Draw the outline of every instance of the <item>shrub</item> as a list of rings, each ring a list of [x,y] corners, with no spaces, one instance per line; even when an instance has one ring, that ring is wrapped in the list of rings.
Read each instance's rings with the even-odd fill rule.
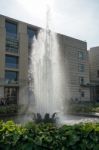
[[[3,114],[12,114],[17,113],[18,109],[18,106],[16,104],[12,104],[10,105],[0,106],[0,112],[1,116]]]
[[[81,123],[76,125],[70,126],[72,125],[64,125],[60,127],[56,127],[55,125],[51,124],[46,124],[42,123],[40,124],[36,124],[32,122],[30,122],[24,126],[18,125],[11,121],[9,121],[5,123],[2,120],[0,123],[0,150],[47,150],[78,150],[99,150],[99,123],[87,123],[83,124]]]
[[[98,104],[87,103],[83,103],[75,104],[76,103],[72,104],[69,106],[69,110],[68,113],[86,113],[97,112],[98,114],[99,110],[99,104],[97,103]]]

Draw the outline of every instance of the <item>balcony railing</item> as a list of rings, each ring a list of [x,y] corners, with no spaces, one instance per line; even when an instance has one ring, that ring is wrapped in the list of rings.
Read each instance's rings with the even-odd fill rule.
[[[19,82],[15,80],[5,79],[5,84],[18,84]]]
[[[90,87],[90,83],[80,83],[80,86],[85,87]]]
[[[84,82],[80,82],[81,87],[82,86],[85,85]]]
[[[27,78],[26,80],[24,79],[12,80],[8,79],[0,78],[0,86],[5,86],[3,85],[11,86],[9,85],[14,86],[25,86],[29,84],[29,82]]]
[[[0,97],[0,106],[5,106],[13,104],[17,104],[17,96],[8,96],[6,97]]]

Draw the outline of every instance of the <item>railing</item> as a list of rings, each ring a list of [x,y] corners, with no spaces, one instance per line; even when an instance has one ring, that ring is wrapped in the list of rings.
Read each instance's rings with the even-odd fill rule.
[[[91,85],[88,83],[80,83],[80,86],[85,87],[89,87]]]
[[[27,79],[28,80],[24,79],[18,79],[17,81],[13,80],[6,79],[4,78],[0,78],[0,86],[9,85],[13,86],[11,85],[16,86],[25,86],[29,84],[29,80]]]
[[[5,84],[18,84],[20,82],[13,80],[5,79]]]
[[[85,85],[84,82],[81,82],[80,84],[81,86]]]
[[[17,104],[17,96],[10,96],[6,97],[1,97],[0,100],[0,106],[3,105],[16,104]]]

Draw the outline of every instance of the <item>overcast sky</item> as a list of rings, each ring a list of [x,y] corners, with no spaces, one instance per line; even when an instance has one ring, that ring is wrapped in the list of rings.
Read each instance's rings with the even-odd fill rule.
[[[0,14],[4,15],[20,20],[39,26],[43,27],[45,26],[46,18],[46,6],[48,5],[50,6],[51,14],[50,16],[51,28],[56,32],[64,34],[68,36],[72,36],[72,37],[86,41],[87,41],[88,45],[88,48],[95,46],[99,46],[99,0],[0,0]]]

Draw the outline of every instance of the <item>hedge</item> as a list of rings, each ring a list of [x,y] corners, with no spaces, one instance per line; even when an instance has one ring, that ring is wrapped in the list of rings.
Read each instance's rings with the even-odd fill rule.
[[[18,106],[16,104],[13,104],[9,105],[4,105],[0,106],[0,115],[5,115],[8,114],[6,115],[11,114],[16,114],[18,111]]]
[[[82,123],[74,125],[65,125],[58,127],[52,124],[35,124],[32,122],[30,122],[24,126],[15,124],[13,121],[9,121],[5,123],[2,121],[0,121],[0,150],[47,150],[45,149],[50,150],[99,150],[99,123],[86,123],[84,124]]]

